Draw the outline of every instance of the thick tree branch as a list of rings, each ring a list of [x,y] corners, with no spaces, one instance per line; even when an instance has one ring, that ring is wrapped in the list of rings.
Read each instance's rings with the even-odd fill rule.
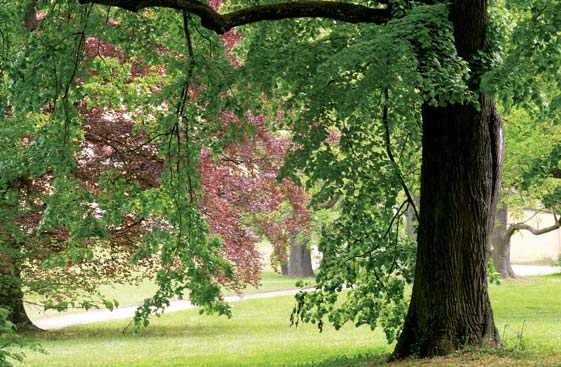
[[[204,27],[217,33],[222,34],[237,26],[268,20],[276,20],[294,18],[323,18],[336,20],[349,23],[369,23],[382,24],[391,19],[391,13],[388,9],[376,8],[371,8],[360,5],[330,1],[297,1],[253,6],[226,14],[220,14],[208,5],[197,0],[79,0],[81,4],[92,3],[119,7],[131,11],[137,11],[149,7],[165,7],[189,12],[195,14],[201,18],[201,22]]]

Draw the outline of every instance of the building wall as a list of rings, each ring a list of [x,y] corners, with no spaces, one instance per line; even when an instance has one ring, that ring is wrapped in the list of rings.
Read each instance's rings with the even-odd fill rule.
[[[546,259],[558,260],[561,252],[561,229],[556,230],[539,236],[534,235],[528,231],[519,231],[511,238],[511,263],[518,263],[534,262]],[[512,217],[509,212],[509,223],[516,223],[528,220],[526,223],[538,229],[553,225],[555,222],[553,215],[549,213],[542,213],[535,215],[535,212],[528,210],[524,210],[522,216]]]

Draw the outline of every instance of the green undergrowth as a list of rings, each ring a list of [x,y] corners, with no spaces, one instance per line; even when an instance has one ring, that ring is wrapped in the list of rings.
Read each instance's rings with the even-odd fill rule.
[[[199,315],[196,310],[167,314],[160,318],[155,318],[149,328],[136,335],[124,329],[128,321],[101,323],[30,335],[33,340],[40,343],[50,354],[30,352],[23,366],[59,367],[68,366],[99,367],[108,366],[264,366],[325,367],[418,366],[561,366],[561,274],[504,281],[490,289],[497,324],[504,342],[503,349],[466,350],[450,356],[432,359],[410,360],[388,363],[387,359],[392,348],[386,344],[380,332],[372,332],[366,327],[356,328],[348,325],[338,332],[327,326],[321,335],[314,325],[304,325],[297,329],[289,326],[288,318],[293,304],[293,297],[279,297],[241,301],[233,303],[233,319]]]

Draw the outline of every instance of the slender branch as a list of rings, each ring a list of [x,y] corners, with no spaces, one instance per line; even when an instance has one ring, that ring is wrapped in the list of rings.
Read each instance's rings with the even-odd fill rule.
[[[195,14],[201,18],[201,22],[204,27],[217,33],[222,34],[237,26],[268,20],[275,20],[297,18],[325,18],[350,23],[368,23],[383,24],[391,19],[391,11],[386,8],[371,8],[361,5],[330,1],[299,1],[260,5],[253,6],[226,14],[221,14],[217,12],[208,5],[197,0],[79,0],[81,4],[91,3],[119,7],[131,11],[138,11],[148,7],[162,7],[180,10]]]
[[[415,204],[415,202],[410,192],[404,179],[399,166],[394,157],[393,153],[391,149],[391,145],[389,125],[388,117],[389,111],[389,91],[387,87],[383,94],[384,100],[382,122],[384,126],[384,133],[387,154],[394,167],[399,180],[402,187],[406,195],[408,203],[412,207],[414,211],[415,216],[419,221],[419,214]]]
[[[536,228],[524,223],[519,223],[511,224],[507,230],[505,234],[505,238],[509,238],[513,235],[515,231],[520,230],[526,230],[530,232],[535,235],[541,235],[555,230],[561,227],[560,223],[556,221],[556,223],[550,226],[539,229]]]
[[[398,223],[398,220],[401,215],[404,208],[408,202],[406,199],[400,206],[396,212],[393,216],[387,229],[385,233],[382,238],[386,238],[390,232],[392,227],[393,227],[394,222]],[[353,255],[348,257],[347,260],[351,260],[368,255],[371,256],[374,251],[378,249],[379,248],[373,247],[375,248],[371,248],[360,254]],[[399,228],[397,226],[396,232],[397,232]]]

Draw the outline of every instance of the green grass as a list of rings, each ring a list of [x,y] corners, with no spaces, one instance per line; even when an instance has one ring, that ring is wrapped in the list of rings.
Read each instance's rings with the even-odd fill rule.
[[[559,260],[557,261],[551,258],[544,258],[542,259],[530,261],[518,261],[512,265],[529,265],[548,266],[559,266],[560,264]]]
[[[101,288],[101,293],[108,298],[118,300],[120,305],[124,306],[137,305],[142,303],[145,298],[152,296],[157,289],[157,285],[152,281],[146,280],[137,287],[133,287],[127,284],[118,284],[111,286],[105,286]],[[259,287],[248,286],[242,293],[249,294],[296,288],[296,283],[299,279],[292,279],[269,270],[262,273],[261,284]],[[302,280],[307,284],[314,284],[314,278],[307,278]],[[228,295],[235,294],[234,291],[225,289],[223,294]]]
[[[257,248],[262,255],[263,264],[265,265],[261,276],[261,283],[259,287],[248,286],[246,289],[242,290],[242,294],[251,294],[296,288],[295,283],[300,280],[305,286],[314,284],[315,280],[313,277],[304,279],[292,279],[274,272],[268,260],[273,252],[272,245],[267,241],[263,241],[257,244]],[[157,289],[157,286],[154,280],[147,279],[137,285],[125,284],[103,285],[99,288],[100,293],[109,300],[117,300],[121,307],[139,305],[143,303],[144,299],[153,296]],[[42,306],[38,303],[38,298],[32,295],[27,298],[26,310],[31,319],[35,320],[42,318],[58,316],[62,314],[66,314],[84,312],[82,308],[71,308],[62,313],[55,310],[50,310],[44,311]],[[233,290],[224,289],[224,295],[232,295],[236,293]]]
[[[128,331],[123,334],[123,330],[128,321],[95,324],[39,334],[34,337],[51,354],[29,353],[24,366],[89,366],[257,366],[295,366],[345,355],[351,357],[361,353],[372,352],[382,353],[388,351],[379,332],[372,333],[366,328],[346,327],[339,331],[327,328],[320,334],[314,325],[304,325],[298,329],[289,326],[289,316],[294,301],[292,297],[278,297],[268,299],[241,301],[233,304],[234,318],[230,319],[199,315],[196,310],[169,314],[159,319],[155,318],[152,325],[137,335],[133,335]]]
[[[141,284],[133,286],[129,284],[123,284],[107,285],[100,287],[100,292],[106,297],[111,300],[118,300],[120,307],[130,306],[142,304],[145,298],[152,296],[157,289],[157,285],[151,280],[144,280]],[[298,279],[291,279],[270,270],[262,272],[262,281],[259,287],[248,286],[242,293],[249,294],[296,288],[296,282],[300,280],[306,285],[313,285],[315,281],[314,278]],[[61,313],[55,310],[44,311],[42,307],[38,305],[30,304],[26,306],[27,312],[31,319],[35,320],[41,318],[58,316],[62,314],[84,312],[84,309],[70,309]],[[223,294],[228,295],[236,294],[230,290],[225,289]]]
[[[504,281],[502,285],[491,287],[490,291],[497,325],[501,333],[502,338],[508,343],[514,343],[518,334],[522,339],[522,343],[527,344],[530,349],[538,349],[542,351],[557,351],[561,346],[561,273],[547,276],[533,277]]]
[[[288,319],[293,303],[293,297],[281,297],[237,302],[233,304],[234,319],[229,319],[199,315],[196,310],[169,314],[153,320],[153,324],[138,335],[122,331],[127,321],[95,324],[33,335],[33,339],[40,342],[50,355],[30,351],[23,366],[59,367],[68,366],[96,367],[101,366],[226,366],[312,366],[317,367],[428,366],[561,366],[561,355],[558,350],[561,345],[561,274],[502,282],[490,290],[498,328],[506,341],[506,347],[498,351],[472,351],[430,360],[408,360],[395,363],[384,363],[391,350],[379,331],[373,332],[364,327],[357,329],[349,325],[338,331],[328,328],[320,335],[314,325],[305,325],[298,329],[289,327]]]

